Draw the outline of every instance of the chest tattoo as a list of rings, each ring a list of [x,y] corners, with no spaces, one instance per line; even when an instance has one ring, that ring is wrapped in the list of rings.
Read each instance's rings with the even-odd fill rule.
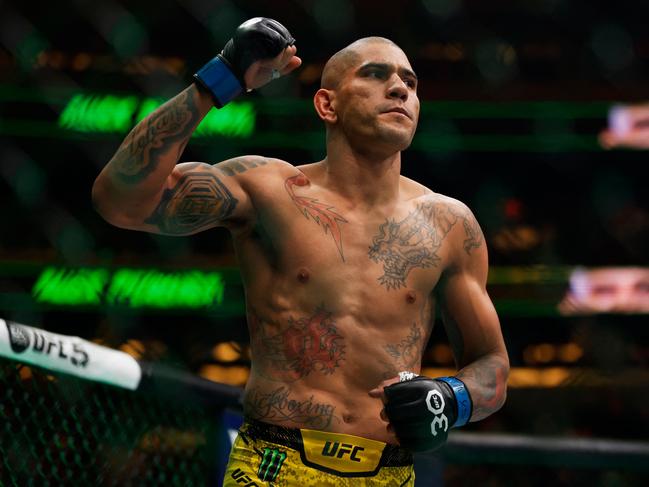
[[[389,290],[406,286],[406,278],[412,269],[419,268],[427,268],[438,265],[441,260],[437,253],[445,238],[460,217],[447,206],[430,202],[418,205],[416,209],[399,222],[392,220],[388,220],[379,227],[378,234],[374,236],[372,244],[369,249],[369,257],[372,261],[383,265],[384,274],[377,280]]]
[[[339,224],[343,223],[347,223],[347,220],[333,210],[332,206],[328,204],[320,202],[314,198],[296,195],[294,191],[294,186],[305,186],[309,183],[307,179],[303,174],[299,174],[290,178],[285,181],[285,188],[294,203],[307,219],[311,219],[324,229],[325,234],[330,233],[333,238],[342,260],[345,261],[343,252],[342,235]]]

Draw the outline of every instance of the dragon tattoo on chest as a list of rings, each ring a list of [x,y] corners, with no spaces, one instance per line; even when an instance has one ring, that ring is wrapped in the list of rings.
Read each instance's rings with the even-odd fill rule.
[[[419,205],[401,221],[389,219],[379,227],[378,233],[373,238],[372,244],[369,248],[369,258],[374,262],[383,265],[383,275],[378,278],[380,284],[390,290],[395,290],[406,286],[406,278],[413,269],[419,268],[423,269],[438,266],[442,260],[438,254],[445,238],[458,221],[462,220],[468,237],[464,242],[464,249],[468,252],[481,244],[482,234],[476,223],[472,225],[466,215],[450,205],[434,202],[427,202]]]

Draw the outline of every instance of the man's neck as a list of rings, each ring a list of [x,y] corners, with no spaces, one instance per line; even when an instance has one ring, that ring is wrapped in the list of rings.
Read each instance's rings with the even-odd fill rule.
[[[396,201],[399,195],[401,156],[400,151],[389,155],[373,154],[361,154],[349,147],[328,147],[328,156],[323,160],[324,174],[324,185],[348,200],[351,206],[359,206],[374,207],[389,204]]]

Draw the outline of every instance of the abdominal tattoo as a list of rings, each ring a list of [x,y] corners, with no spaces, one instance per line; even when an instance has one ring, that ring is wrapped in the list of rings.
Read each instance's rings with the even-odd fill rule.
[[[161,232],[170,235],[185,235],[214,226],[228,218],[234,210],[238,202],[223,183],[212,172],[188,170],[178,181],[174,188],[165,190],[154,213],[144,222],[158,226]],[[201,164],[196,164],[192,168]]]
[[[164,155],[180,141],[175,158],[179,158],[199,120],[199,113],[194,100],[194,96],[196,88],[193,86],[168,102],[133,129],[125,139],[115,155],[113,161],[117,176],[125,183],[135,184],[141,181],[149,174],[156,169],[160,157]]]
[[[385,379],[395,377],[401,371],[409,371],[420,366],[421,362],[423,345],[422,330],[416,323],[413,323],[407,336],[398,343],[385,345],[383,348],[389,355],[392,360],[389,362],[383,361],[387,369],[384,375]]]
[[[250,326],[255,371],[267,379],[284,382],[293,382],[316,372],[326,375],[333,374],[345,359],[345,340],[339,333],[331,314],[319,307],[312,316],[295,319],[289,317],[287,325],[268,322],[264,322],[253,310],[248,315]]]
[[[294,203],[307,219],[311,218],[315,222],[324,229],[325,235],[328,231],[333,238],[342,260],[345,261],[342,242],[342,236],[339,223],[347,223],[347,220],[333,210],[332,206],[328,204],[320,202],[314,198],[296,195],[294,191],[294,186],[305,186],[309,183],[307,178],[303,174],[299,174],[290,178],[285,181],[285,188]]]
[[[388,220],[379,227],[379,233],[373,238],[373,242],[369,249],[369,258],[376,263],[382,263],[384,274],[378,278],[379,282],[389,290],[406,286],[406,279],[411,270],[418,268],[427,268],[439,265],[441,259],[437,253],[446,237],[459,219],[463,220],[467,238],[464,242],[464,250],[468,253],[482,244],[482,234],[474,218],[448,205],[430,202],[419,205],[401,221]]]
[[[322,402],[315,401],[313,395],[301,400],[291,398],[289,390],[286,386],[281,386],[269,392],[260,392],[257,388],[250,391],[246,397],[244,404],[246,415],[254,419],[264,421],[289,421],[316,429],[327,429],[331,424],[333,419],[339,419],[334,416],[335,406]]]

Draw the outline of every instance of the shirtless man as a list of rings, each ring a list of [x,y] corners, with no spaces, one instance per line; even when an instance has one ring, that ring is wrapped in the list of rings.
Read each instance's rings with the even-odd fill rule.
[[[214,105],[222,106],[245,89],[255,89],[301,64],[289,31],[273,20],[256,18],[241,25],[220,55],[197,72],[195,83],[155,111],[132,130],[94,183],[93,197],[97,210],[108,222],[123,228],[173,235],[187,235],[222,225],[232,233],[245,287],[253,366],[244,397],[245,422],[232,450],[224,485],[414,485],[411,451],[434,449],[445,443],[449,428],[484,418],[503,406],[509,365],[497,315],[485,289],[488,267],[486,246],[479,226],[468,207],[400,175],[401,154],[414,137],[419,111],[416,76],[401,48],[384,38],[363,38],[334,55],[324,67],[321,87],[314,96],[315,111],[325,124],[327,155],[323,161],[298,166],[260,156],[239,157],[212,165],[196,162],[176,164],[195,127]],[[456,356],[458,372],[455,378],[416,377],[438,305]]]

